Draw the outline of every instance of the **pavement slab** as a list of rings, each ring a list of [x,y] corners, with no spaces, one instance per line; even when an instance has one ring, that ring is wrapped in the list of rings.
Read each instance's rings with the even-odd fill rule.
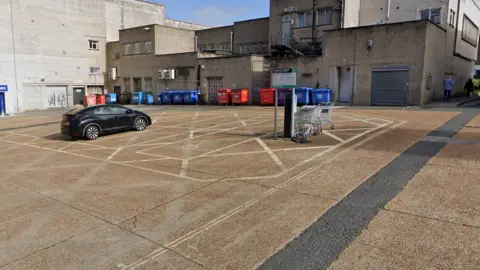
[[[0,267],[18,260],[80,234],[98,226],[104,223],[104,222],[82,212],[57,202],[26,189],[19,186],[0,182]]]
[[[265,258],[276,252],[279,247],[287,243],[330,207],[335,201],[321,198],[292,193],[285,191],[277,191],[256,203],[255,207],[251,207],[237,213],[225,221],[213,227],[200,233],[194,237],[183,242],[172,249],[186,257],[192,258],[209,269],[252,269],[261,264]]]
[[[467,226],[444,222],[428,218],[390,211],[381,211],[369,225],[367,229],[352,243],[328,269],[462,269],[477,269],[480,264],[480,229]]]
[[[166,246],[185,235],[197,230],[205,224],[214,222],[221,216],[241,206],[266,192],[269,188],[251,184],[235,181],[219,181],[202,189],[198,190],[171,202],[123,222],[121,226],[146,238],[159,244]]]
[[[59,135],[59,115],[39,116],[34,114],[20,118],[0,119],[0,135],[13,140],[0,140],[0,154],[3,158],[0,166],[0,246],[9,249],[5,269],[246,269],[261,268],[287,248],[294,248],[290,260],[299,264],[279,265],[272,269],[318,269],[320,264],[313,263],[325,258],[325,251],[339,251],[331,257],[335,259],[364,228],[378,213],[377,205],[388,201],[400,192],[411,176],[409,166],[415,171],[442,147],[448,145],[429,165],[449,169],[449,161],[473,171],[475,164],[465,160],[474,160],[476,143],[468,141],[470,148],[456,148],[457,140],[438,136],[453,136],[463,127],[457,123],[474,117],[466,114],[436,130],[459,112],[364,110],[338,110],[334,112],[335,130],[325,129],[325,133],[311,138],[312,143],[298,144],[286,139],[273,140],[273,112],[271,108],[197,107],[175,111],[177,107],[140,106],[152,114],[155,123],[143,132],[127,132],[100,137],[96,141],[72,140]],[[471,212],[438,203],[438,209],[446,209],[444,218],[458,219],[474,225],[475,199],[459,199]],[[366,249],[373,245],[354,241],[350,247],[364,263],[373,263],[360,256],[381,256],[380,248]],[[447,189],[461,192],[475,180],[465,172],[465,179],[452,186],[447,180],[436,183],[437,192]],[[320,234],[333,237],[319,248],[308,249]],[[324,218],[328,224],[340,225],[332,229],[311,231]],[[382,257],[375,262],[403,267],[400,261]],[[478,128],[467,127],[458,134],[470,134]],[[306,236],[308,240],[299,248],[295,242]],[[435,208],[417,207],[430,214],[435,212]],[[445,170],[441,174],[454,175],[458,173]],[[399,197],[408,195],[409,185]],[[279,136],[283,134],[279,115]],[[404,211],[409,204],[399,204]],[[412,260],[404,259],[406,268]],[[339,243],[342,249],[331,249]]]
[[[480,199],[478,195],[480,192],[480,186],[479,169],[466,170],[465,168],[433,165],[427,165],[407,186],[404,190],[387,205],[385,209],[399,211],[425,217],[461,224],[478,227],[480,228]],[[479,167],[480,161],[477,165]]]
[[[23,270],[46,269],[56,270],[75,269],[110,269],[114,270],[119,269],[117,265],[123,261],[132,261],[140,258],[145,254],[156,248],[156,245],[147,240],[120,228],[109,224],[104,225],[62,242],[54,246],[31,255],[5,267],[4,270],[10,270],[19,269]]]

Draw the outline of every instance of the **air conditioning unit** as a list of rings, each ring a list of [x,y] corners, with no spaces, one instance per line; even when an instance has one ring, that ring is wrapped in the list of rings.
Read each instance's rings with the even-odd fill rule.
[[[116,80],[118,79],[117,72],[117,68],[109,68],[108,71],[108,75],[110,80]]]
[[[158,79],[161,80],[165,80],[166,78],[166,70],[158,70]]]
[[[173,69],[169,69],[165,70],[165,79],[170,80],[176,79],[175,78],[175,70]]]

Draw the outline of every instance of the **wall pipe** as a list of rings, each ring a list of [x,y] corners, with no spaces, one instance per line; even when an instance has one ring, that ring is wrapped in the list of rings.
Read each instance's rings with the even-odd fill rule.
[[[387,9],[387,22],[390,18],[390,12],[391,4],[391,0],[388,0]]]

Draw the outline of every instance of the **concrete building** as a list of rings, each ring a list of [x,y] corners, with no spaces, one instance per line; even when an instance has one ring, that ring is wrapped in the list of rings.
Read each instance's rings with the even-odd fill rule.
[[[269,17],[235,22],[233,23],[235,24],[226,26],[206,29],[196,31],[196,48],[200,51],[209,51],[216,50],[231,51],[236,54],[242,55],[255,54],[267,54],[269,51],[268,46],[269,24]]]
[[[253,97],[253,90],[268,87],[269,83],[270,70],[269,61],[261,55],[236,55],[231,52],[231,48],[222,48],[222,44],[232,44],[233,35],[232,31],[235,27],[229,26],[197,31],[186,30],[157,25],[147,25],[142,27],[120,30],[120,41],[107,43],[107,67],[114,69],[118,75],[116,79],[109,79],[106,84],[109,91],[118,93],[140,91],[158,93],[168,90],[180,90],[199,89],[204,94],[206,102],[216,103],[216,92],[218,88],[243,89],[248,89]],[[177,77],[173,80],[160,80],[157,72],[162,69],[174,69]],[[203,44],[214,44],[207,50],[195,50],[195,42],[199,47]],[[138,53],[131,53],[130,47],[139,48]],[[245,39],[239,39],[240,44],[246,44]],[[248,41],[257,44],[251,37]],[[259,38],[265,42],[265,36]],[[256,102],[252,98],[249,103]],[[148,42],[149,46],[141,45]],[[153,48],[149,50],[141,48]],[[242,29],[240,25],[240,34]]]
[[[342,20],[342,1],[334,0],[319,0],[315,1],[309,0],[270,0],[269,43],[274,55],[290,54],[299,56],[304,55],[321,55],[321,47],[323,31],[328,30],[341,28]],[[316,3],[315,8],[312,4]]]
[[[355,19],[345,20],[345,27],[351,27],[419,20],[430,20],[446,30],[446,36],[444,42],[446,47],[445,54],[445,73],[452,74],[457,83],[455,93],[463,93],[463,84],[472,74],[474,70],[474,65],[478,58],[478,42],[480,19],[480,1],[476,0],[424,0],[420,1],[416,0],[350,0],[345,2],[346,15],[350,16]]]
[[[2,37],[0,41],[0,85],[8,85],[8,91],[0,94],[5,96],[7,113],[54,107],[65,107],[81,102],[85,94],[104,92],[104,78],[108,71],[106,67],[106,42],[119,40],[118,30],[149,24],[167,25],[190,29],[203,28],[198,25],[167,19],[164,6],[135,0],[103,0],[99,1],[83,0],[24,0],[20,1],[0,0],[0,33]],[[193,46],[180,44],[181,49],[192,50]],[[190,31],[184,31],[192,36],[188,37],[194,39]]]

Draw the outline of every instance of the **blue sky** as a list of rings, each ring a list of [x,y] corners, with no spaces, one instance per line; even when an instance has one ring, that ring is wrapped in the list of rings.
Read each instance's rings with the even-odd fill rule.
[[[242,0],[238,1],[232,0],[149,0],[166,6],[167,16],[169,18],[181,20],[212,26],[219,26],[232,24],[235,21],[251,19],[262,17],[267,17],[269,14],[269,0]]]

